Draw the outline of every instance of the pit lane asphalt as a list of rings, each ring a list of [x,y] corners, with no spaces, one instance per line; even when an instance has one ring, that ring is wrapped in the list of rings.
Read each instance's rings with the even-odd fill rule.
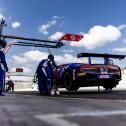
[[[93,91],[84,91],[68,93],[69,92],[61,92],[60,96],[41,96],[36,92],[24,92],[6,93],[6,96],[0,97],[0,126],[102,126],[113,126],[111,125],[118,126],[126,126],[126,91],[119,91],[117,90],[110,93],[107,93],[103,91],[99,92],[96,90]]]

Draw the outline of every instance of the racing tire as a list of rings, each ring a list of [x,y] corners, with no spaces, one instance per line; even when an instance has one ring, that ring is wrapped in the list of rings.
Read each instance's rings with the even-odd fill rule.
[[[64,74],[64,84],[65,88],[69,91],[77,91],[79,89],[79,85],[78,87],[76,83],[76,86],[75,84],[72,77],[72,73],[70,71],[66,71]]]
[[[111,90],[118,85],[116,84],[118,83],[111,83],[111,85],[104,85],[102,86],[106,89],[104,90]]]

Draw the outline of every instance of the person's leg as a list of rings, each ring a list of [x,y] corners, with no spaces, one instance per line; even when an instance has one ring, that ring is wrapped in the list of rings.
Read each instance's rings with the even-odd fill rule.
[[[10,92],[12,92],[12,85],[10,83]]]
[[[49,95],[50,93],[50,82],[48,78],[46,77],[45,76],[44,83],[44,91],[46,95]]]
[[[2,68],[1,67],[0,65],[0,95],[3,96],[2,92],[3,94],[3,90],[4,78],[4,72]]]
[[[38,87],[40,95],[43,95],[43,89],[44,91],[43,84],[43,80],[40,78],[38,78]]]
[[[53,81],[53,78],[51,78],[50,83],[50,93],[51,95],[55,95],[55,89]]]
[[[48,87],[49,93],[50,95],[54,95],[55,94],[53,82],[53,74],[50,68],[49,68],[47,72],[48,78]]]
[[[2,95],[2,84],[0,82],[0,95]]]
[[[12,92],[14,92],[14,84],[12,82]]]
[[[12,91],[11,90],[11,87],[9,83],[8,92]]]
[[[55,82],[55,94],[57,95],[61,94],[60,93],[58,89],[58,87]]]
[[[0,96],[5,96],[3,93],[3,84],[0,80]]]
[[[55,89],[54,80],[51,76],[51,81],[50,79],[51,85],[50,83],[51,87],[51,92],[50,90],[51,95],[55,95]]]

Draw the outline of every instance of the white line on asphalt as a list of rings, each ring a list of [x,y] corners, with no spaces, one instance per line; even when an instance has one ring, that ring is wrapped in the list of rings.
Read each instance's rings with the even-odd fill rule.
[[[46,115],[36,115],[35,117],[40,120],[43,121],[48,124],[52,126],[80,126],[78,124],[68,121],[62,118],[63,117],[65,116],[62,114],[48,114]]]
[[[79,124],[71,122],[62,118],[67,117],[73,117],[82,116],[80,117],[89,116],[94,117],[109,116],[113,116],[122,115],[126,115],[126,110],[111,110],[109,111],[94,111],[90,112],[92,111],[86,111],[73,113],[55,114],[57,113],[53,114],[49,114],[39,115],[35,115],[35,119],[36,118],[42,121],[43,121],[48,124],[52,126],[80,126]]]
[[[112,110],[108,111],[91,111],[93,112],[88,111],[77,113],[79,112],[75,113],[69,113],[65,115],[61,116],[64,117],[68,117],[81,116],[90,116],[97,117],[101,116],[99,117],[104,116],[109,116],[122,115],[126,115],[126,110]]]

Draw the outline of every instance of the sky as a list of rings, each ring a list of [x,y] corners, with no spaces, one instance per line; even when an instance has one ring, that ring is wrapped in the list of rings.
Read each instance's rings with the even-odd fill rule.
[[[126,54],[126,18],[125,14],[126,10],[126,1],[124,0],[68,0],[9,0],[0,0],[0,19],[3,18],[6,20],[7,28],[6,26],[2,34],[7,34],[28,37],[43,39],[48,40],[56,40],[56,41],[66,33],[79,34],[83,35],[85,37],[79,42],[64,42],[65,46],[61,48],[57,49],[51,49],[51,52],[55,55],[55,59],[58,64],[72,62],[76,62],[76,56],[78,53],[85,52],[106,53],[121,54]],[[26,47],[13,46],[6,55],[6,57],[10,72],[14,71],[18,67],[23,67],[26,74],[34,75],[36,69],[38,64],[42,59],[47,58],[48,50],[44,48]],[[15,40],[7,39],[7,42],[10,43]],[[124,61],[122,64],[125,65]]]

